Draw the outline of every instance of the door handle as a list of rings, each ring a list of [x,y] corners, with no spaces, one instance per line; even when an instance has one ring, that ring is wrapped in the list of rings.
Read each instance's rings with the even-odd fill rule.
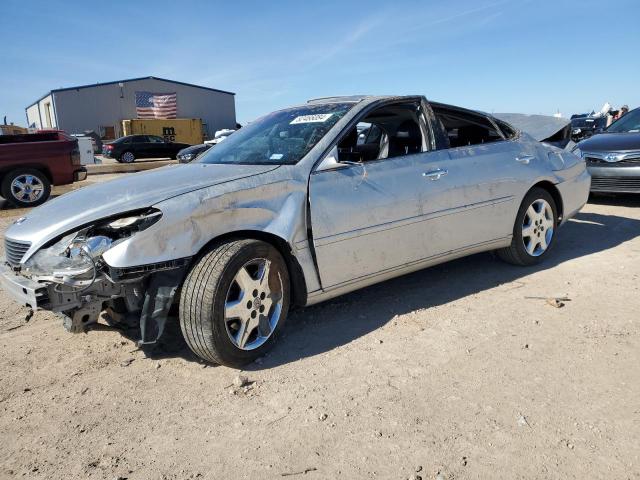
[[[530,163],[530,161],[535,159],[535,156],[531,155],[522,155],[524,156],[519,156],[515,158],[516,161],[525,165]]]
[[[448,170],[438,169],[435,170],[423,173],[422,176],[429,179],[430,180],[434,181],[439,179],[443,176],[448,174]]]

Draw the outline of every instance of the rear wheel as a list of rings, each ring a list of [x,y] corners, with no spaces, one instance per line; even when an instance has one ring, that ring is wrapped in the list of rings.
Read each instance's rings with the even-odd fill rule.
[[[125,163],[133,163],[135,160],[135,156],[132,152],[128,151],[121,154],[120,158],[120,162]]]
[[[51,184],[48,178],[40,171],[33,169],[17,169],[4,176],[0,188],[2,195],[6,200],[19,207],[33,207],[44,203],[49,197],[51,190]]]
[[[557,209],[554,199],[546,190],[536,187],[529,191],[520,206],[514,227],[512,241],[509,247],[498,250],[498,256],[506,262],[518,265],[533,265],[539,263],[546,256],[554,241],[558,220]]]
[[[269,244],[255,240],[237,240],[223,243],[213,248],[196,262],[182,286],[179,313],[181,329],[188,345],[194,353],[205,360],[237,368],[251,362],[264,354],[273,344],[286,319],[289,305],[289,276],[285,261],[277,250]]]

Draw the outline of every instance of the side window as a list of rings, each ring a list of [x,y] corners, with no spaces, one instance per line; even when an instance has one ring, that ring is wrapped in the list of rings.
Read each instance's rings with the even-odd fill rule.
[[[487,118],[481,115],[454,108],[438,107],[433,111],[445,131],[449,141],[450,148],[462,147],[488,143],[504,140],[503,136]]]
[[[425,133],[422,126],[425,122],[420,122],[420,108],[418,104],[409,103],[407,104],[395,104],[379,108],[370,113],[341,139],[338,145],[338,151],[339,161],[363,162],[381,159],[391,158],[419,153],[426,150]]]
[[[147,137],[144,135],[137,135],[133,136],[131,141],[134,143],[146,143],[147,141]]]
[[[164,143],[164,139],[160,137],[156,136],[148,136],[149,142],[154,143]]]

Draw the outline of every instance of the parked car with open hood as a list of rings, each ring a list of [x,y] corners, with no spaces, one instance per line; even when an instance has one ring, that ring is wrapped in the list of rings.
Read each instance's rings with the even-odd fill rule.
[[[587,167],[592,176],[591,191],[598,193],[640,193],[640,107],[623,116],[608,127],[603,133],[595,135],[579,143],[573,152],[586,160]]]
[[[113,158],[122,163],[131,163],[140,158],[167,158],[176,159],[179,151],[191,145],[182,143],[165,141],[165,139],[159,136],[149,135],[128,135],[103,145],[103,155],[109,158]]]
[[[558,227],[574,215],[587,200],[590,180],[583,160],[571,153],[540,142],[492,116],[444,104],[431,104],[422,96],[324,98],[271,113],[236,132],[192,163],[152,170],[72,192],[28,213],[5,232],[6,265],[1,277],[5,290],[23,305],[61,312],[67,329],[79,332],[96,321],[103,308],[138,314],[142,344],[157,342],[164,329],[170,305],[176,300],[183,335],[194,353],[205,360],[238,367],[254,360],[272,346],[283,327],[291,305],[308,306],[405,273],[481,251],[496,250],[501,258],[516,265],[534,265],[545,258],[556,241]],[[358,134],[368,128],[364,142]]]

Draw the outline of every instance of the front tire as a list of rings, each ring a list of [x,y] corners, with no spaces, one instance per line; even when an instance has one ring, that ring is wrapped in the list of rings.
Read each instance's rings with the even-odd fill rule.
[[[0,186],[0,192],[5,199],[14,205],[21,208],[35,207],[42,204],[49,198],[51,191],[51,184],[48,178],[40,171],[33,169],[17,169],[5,175]]]
[[[503,260],[514,265],[528,266],[540,263],[548,253],[554,242],[558,222],[557,205],[549,192],[541,188],[535,187],[529,191],[523,200],[517,215],[513,231],[512,241],[510,246],[497,251],[498,256]]]
[[[182,286],[179,313],[181,329],[188,345],[195,354],[204,360],[236,368],[254,361],[268,351],[273,345],[287,317],[290,295],[290,284],[286,263],[278,251],[270,244],[256,240],[234,240],[217,245],[197,260]]]

